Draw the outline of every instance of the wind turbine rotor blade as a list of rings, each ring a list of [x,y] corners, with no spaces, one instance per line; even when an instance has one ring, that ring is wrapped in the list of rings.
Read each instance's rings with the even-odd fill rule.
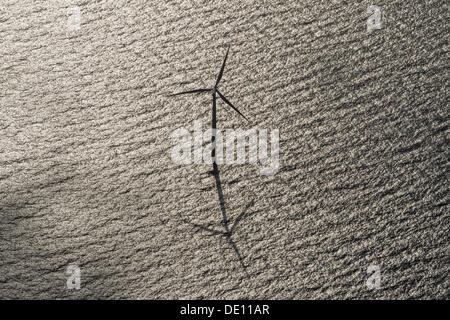
[[[221,67],[221,69],[218,76],[215,87],[217,87],[223,75],[224,70],[228,55],[230,47],[229,45],[223,62],[223,63]]]
[[[228,102],[228,99],[217,90],[216,91],[219,95],[222,100],[227,104],[240,115],[249,122],[250,122],[236,107],[235,108],[229,100]]]
[[[181,92],[169,95],[170,96],[174,96],[188,94],[198,93],[207,92],[211,91],[211,89],[195,89],[197,90],[193,90]]]

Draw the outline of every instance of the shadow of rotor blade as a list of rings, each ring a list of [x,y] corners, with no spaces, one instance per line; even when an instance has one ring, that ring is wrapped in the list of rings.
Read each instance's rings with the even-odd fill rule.
[[[230,48],[230,46],[228,46],[228,48],[220,71],[216,82],[215,87],[217,87],[223,75],[224,70],[228,55]]]
[[[223,223],[225,231],[220,234],[225,236],[230,245],[234,250],[239,260],[242,267],[248,276],[247,270],[242,257],[239,250],[234,242],[231,237],[232,233],[228,226],[228,219],[226,213],[225,203],[222,188],[219,172],[217,164],[213,161],[213,169],[220,205],[221,210],[223,219]],[[244,209],[244,213],[251,206],[249,205]],[[251,203],[253,206],[253,201]],[[234,225],[236,225],[236,221],[235,223]]]
[[[193,90],[181,92],[173,94],[168,95],[171,96],[175,96],[187,94],[199,93],[212,91],[209,89],[195,89],[197,90]]]
[[[248,209],[254,204],[254,200],[252,200],[244,209],[242,213],[237,217],[231,228],[230,232],[232,235],[236,227],[240,221],[245,215]]]
[[[221,99],[233,109],[240,115],[249,122],[250,122],[237,108],[232,105],[230,101],[228,101],[228,99],[222,94],[217,90],[216,91],[219,95]]]
[[[231,235],[227,235],[227,237],[226,237],[229,243],[234,250],[236,254],[238,257],[240,263],[242,267],[248,276],[247,272],[247,268],[244,263],[244,261],[239,251],[239,250],[234,242],[231,237]]]
[[[219,235],[223,236],[227,235],[224,232],[215,230],[204,226],[186,221],[186,223],[187,223],[194,227],[210,233],[215,235]]]

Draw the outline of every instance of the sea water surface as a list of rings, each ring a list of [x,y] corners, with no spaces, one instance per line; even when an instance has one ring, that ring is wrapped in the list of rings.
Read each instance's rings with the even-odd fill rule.
[[[0,298],[147,298],[294,299],[307,298],[449,298],[448,110],[448,3],[444,1],[246,1],[47,1],[5,0],[0,5]],[[220,188],[210,164],[177,165],[169,157],[174,144],[171,134],[178,128],[193,130],[194,121],[201,120],[207,129],[211,120],[211,94],[169,97],[170,93],[213,86],[228,46],[230,51],[219,90],[252,122],[248,123],[221,101],[217,101],[217,127],[223,129],[256,129],[280,130],[280,169],[274,176],[260,175],[260,164],[219,165]],[[381,8],[381,29],[367,31],[368,7],[374,3]],[[78,266],[81,274],[80,290],[67,289],[68,265]],[[379,290],[370,290],[368,270],[380,270]]]

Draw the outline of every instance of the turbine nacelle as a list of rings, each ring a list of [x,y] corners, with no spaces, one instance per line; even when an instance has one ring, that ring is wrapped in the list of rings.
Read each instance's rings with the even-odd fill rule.
[[[212,94],[213,98],[213,104],[215,107],[216,99],[216,94],[218,94],[221,99],[235,111],[245,119],[249,122],[249,120],[218,90],[218,86],[222,78],[229,51],[230,47],[228,47],[224,60],[219,73],[215,84],[213,88],[211,89],[199,89],[181,92],[170,95],[170,96],[174,96],[186,94],[200,93],[209,92]]]

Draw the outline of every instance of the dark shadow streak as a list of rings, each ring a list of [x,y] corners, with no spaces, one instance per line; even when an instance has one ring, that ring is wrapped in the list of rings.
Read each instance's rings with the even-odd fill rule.
[[[241,265],[248,276],[248,274],[243,259],[238,248],[232,238],[233,233],[238,223],[244,218],[247,211],[254,203],[253,199],[244,209],[242,213],[238,216],[230,229],[229,226],[229,222],[226,213],[225,202],[223,194],[221,181],[217,164],[215,161],[215,134],[213,134],[211,138],[211,157],[213,165],[213,171],[211,172],[214,176],[223,220],[224,231],[219,231],[197,224],[192,223],[184,219],[183,220],[194,227],[205,231],[215,235],[224,236],[230,245],[234,250],[239,260]],[[225,96],[218,91],[218,86],[222,78],[228,56],[229,50],[229,46],[228,48],[215,85],[212,89],[200,89],[185,91],[169,95],[170,96],[175,96],[187,94],[193,94],[207,92],[211,92],[213,100],[212,103],[212,118],[211,125],[213,132],[215,132],[217,123],[216,116],[216,92],[221,99],[240,115],[248,121],[249,121]]]
[[[221,182],[218,168],[216,163],[214,161],[213,166],[213,173],[215,178],[217,191],[221,210],[223,220],[223,224],[225,231],[218,231],[204,226],[199,224],[192,223],[186,220],[184,221],[187,223],[198,229],[205,231],[214,235],[224,236],[230,245],[234,250],[244,271],[247,273],[247,268],[245,264],[244,265],[244,260],[238,248],[232,238],[232,236],[239,222],[245,217],[248,210],[254,203],[254,199],[247,205],[239,216],[235,220],[230,229],[229,226],[229,221],[227,217],[224,198],[222,190],[222,186]]]

